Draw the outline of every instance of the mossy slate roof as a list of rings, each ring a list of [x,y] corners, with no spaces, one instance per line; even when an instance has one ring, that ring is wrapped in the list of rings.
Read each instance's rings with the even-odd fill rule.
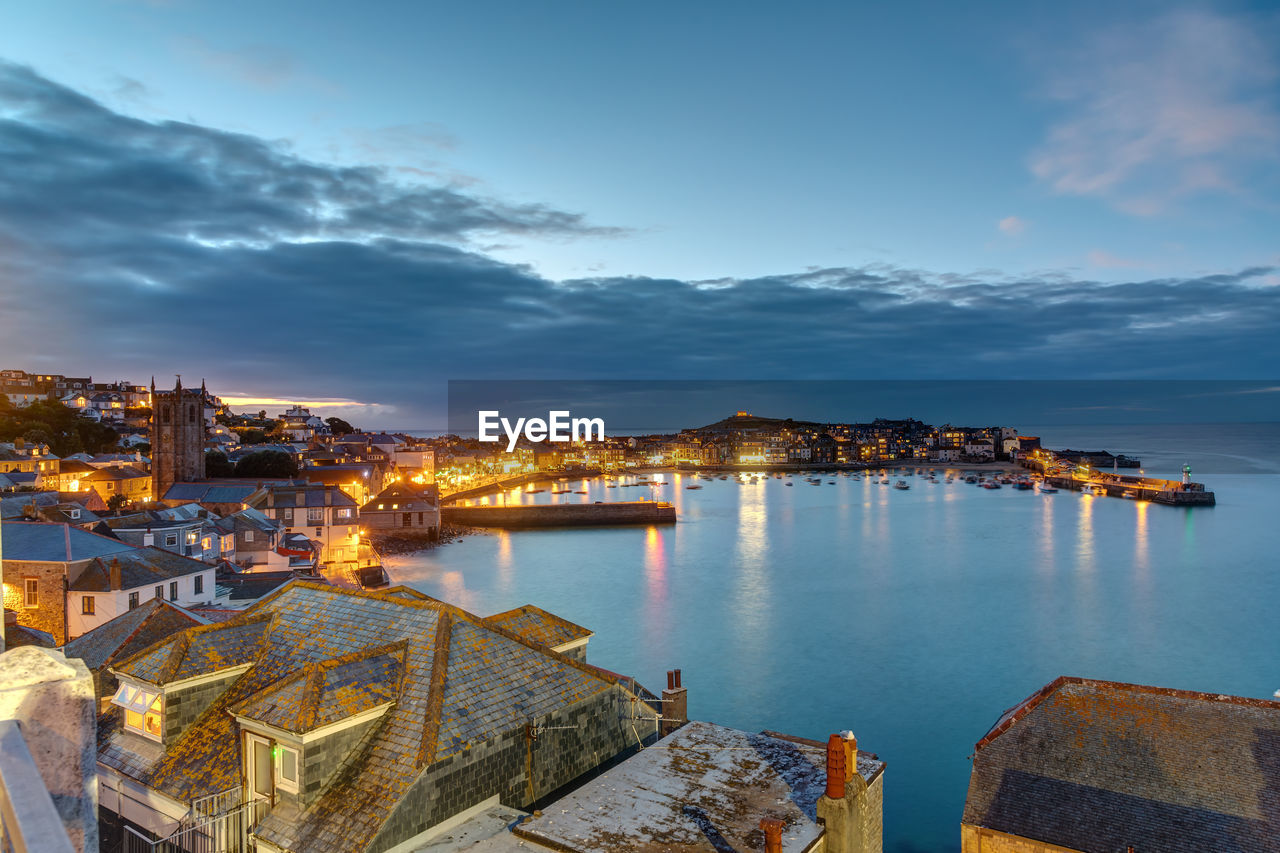
[[[1062,677],[1008,711],[976,747],[963,823],[1090,853],[1133,850],[1171,853],[1277,853],[1280,849],[1280,702]]]
[[[488,617],[488,621],[530,640],[552,648],[576,640],[592,636],[592,631],[532,605],[525,605],[520,607]]]
[[[89,669],[96,670],[117,659],[124,659],[184,629],[208,624],[208,620],[162,599],[153,598],[67,643],[64,650],[67,657],[81,659]]]
[[[253,664],[170,746],[158,755],[105,719],[99,727],[99,761],[181,802],[241,785],[241,741],[231,712],[260,716],[283,728],[299,731],[395,699],[335,777],[335,782],[306,809],[277,810],[258,824],[257,835],[289,851],[363,850],[416,780],[430,765],[553,711],[610,689],[617,679],[443,602],[391,592],[353,591],[295,580],[233,620],[184,632],[117,665],[117,673],[161,684],[247,661]],[[288,707],[295,698],[303,708]]]

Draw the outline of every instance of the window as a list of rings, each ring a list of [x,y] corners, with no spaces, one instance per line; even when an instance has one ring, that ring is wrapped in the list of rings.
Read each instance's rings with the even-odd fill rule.
[[[298,793],[299,757],[298,751],[290,747],[277,743],[274,748],[275,768],[275,778],[276,784],[281,790]]]
[[[136,592],[130,592],[128,596],[128,608],[131,610],[137,608],[139,601],[139,594]]]
[[[165,533],[165,546],[176,546],[178,543],[178,534],[175,532]]]
[[[201,541],[201,546],[202,550],[210,550],[212,542],[211,537],[204,537]]]
[[[163,585],[157,585],[155,588],[155,599],[164,599],[163,589]]]
[[[95,611],[95,601],[93,596],[83,596],[81,600],[82,602],[82,615],[94,615]]]
[[[28,609],[33,609],[38,607],[38,580],[35,578],[26,578],[24,581],[24,607]]]
[[[178,597],[178,584],[175,580],[169,583],[169,601],[176,601]]]
[[[245,530],[244,533],[244,542],[254,542],[254,530]]]
[[[122,684],[110,702],[124,709],[124,725],[126,730],[132,731],[159,742],[162,737],[163,709],[163,694],[127,684]]]
[[[352,508],[339,508],[337,511],[338,518],[343,519],[350,519],[352,516]]]
[[[324,507],[309,507],[307,513],[308,521],[314,523],[323,522],[324,518]]]
[[[79,519],[81,515],[81,509],[70,509],[70,517],[73,519]]]
[[[291,522],[293,519],[293,507],[287,507],[282,510],[284,520]]]
[[[186,534],[186,544],[191,545],[195,544],[200,536],[197,530],[189,530]]]
[[[203,575],[196,575],[194,578],[194,594],[199,595],[203,593]]]

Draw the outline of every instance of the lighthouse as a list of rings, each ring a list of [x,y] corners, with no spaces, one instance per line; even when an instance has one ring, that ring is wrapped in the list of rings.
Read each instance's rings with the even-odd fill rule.
[[[1188,464],[1183,466],[1182,473],[1182,479],[1181,481],[1184,486],[1190,484],[1191,468]]]

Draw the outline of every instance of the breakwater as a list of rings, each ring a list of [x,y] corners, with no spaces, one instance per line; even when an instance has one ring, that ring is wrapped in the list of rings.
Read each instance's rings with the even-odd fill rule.
[[[654,524],[668,524],[676,522],[676,511],[673,505],[664,501],[627,501],[621,502],[542,504],[499,506],[446,506],[441,509],[443,522],[478,527],[522,528]]]

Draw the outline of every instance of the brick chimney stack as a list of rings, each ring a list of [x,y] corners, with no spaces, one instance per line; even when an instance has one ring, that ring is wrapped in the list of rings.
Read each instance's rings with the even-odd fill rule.
[[[687,692],[681,682],[681,669],[668,671],[667,676],[668,684],[662,695],[662,719],[660,729],[660,735],[664,737],[682,726],[688,721],[687,708]]]
[[[781,819],[766,818],[761,820],[759,825],[765,836],[765,853],[782,853],[782,832],[785,825]]]
[[[824,828],[824,850],[828,853],[880,853],[882,840],[875,815],[876,807],[869,799],[867,783],[857,770],[857,756],[856,739],[851,732],[830,735],[827,744],[827,772],[825,793],[817,802],[817,815]]]

